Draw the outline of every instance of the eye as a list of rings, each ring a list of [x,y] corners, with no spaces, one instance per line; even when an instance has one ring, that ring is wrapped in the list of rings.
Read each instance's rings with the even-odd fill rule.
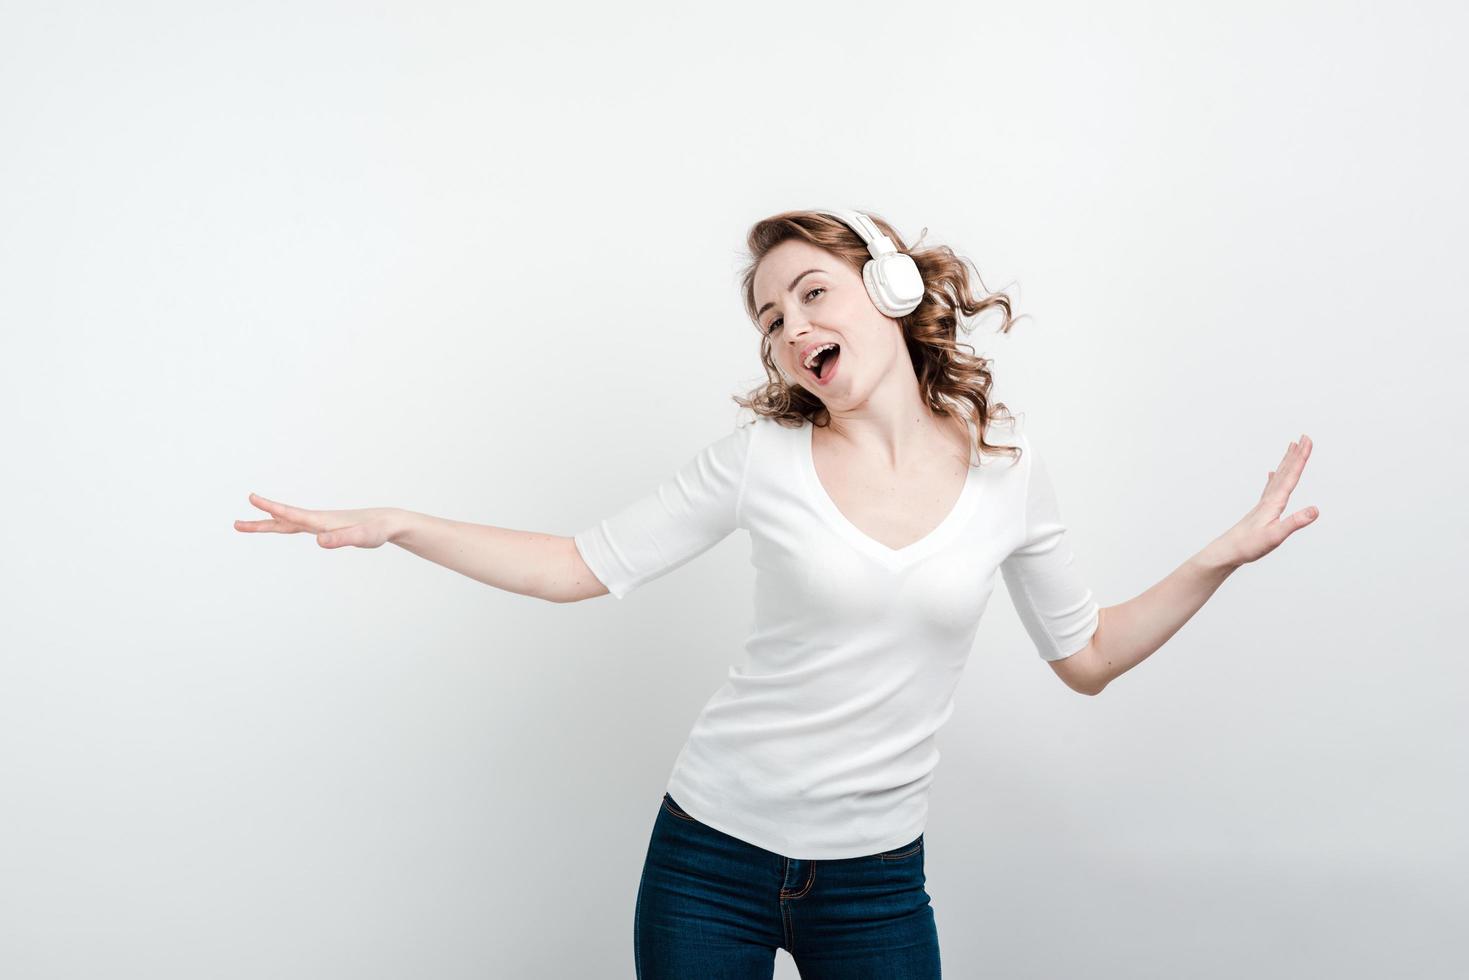
[[[777,316],[771,323],[766,333],[772,333],[781,326],[781,318]],[[814,287],[805,293],[803,298],[808,300],[813,293],[820,292],[825,293],[826,287]]]

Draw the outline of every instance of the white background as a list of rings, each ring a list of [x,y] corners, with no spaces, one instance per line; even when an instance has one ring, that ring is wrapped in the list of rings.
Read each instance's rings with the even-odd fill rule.
[[[925,858],[947,976],[1013,978],[1451,977],[1469,970],[1457,930],[1467,870],[1464,458],[1466,17],[1455,4],[1289,4],[607,5],[0,3],[0,402],[6,519],[0,527],[0,972],[15,978],[632,977],[633,898],[665,778],[699,709],[740,656],[753,590],[744,531],[630,597],[562,606],[494,590],[396,548],[321,550],[310,536],[241,535],[249,491],[311,508],[398,506],[473,522],[570,535],[649,490],[737,419],[731,398],[764,378],[736,285],[748,227],[787,207],[862,207],[970,257],[1030,318],[1004,338],[983,324],[967,341],[996,360],[997,393],[1045,447],[1079,563],[1104,606],[1137,596],[1241,517],[1301,432],[1316,448],[1290,507],[1318,505],[1320,520],[1230,579],[1173,640],[1095,699],[1073,694],[1042,663],[1003,598],[991,604],[941,744]]]

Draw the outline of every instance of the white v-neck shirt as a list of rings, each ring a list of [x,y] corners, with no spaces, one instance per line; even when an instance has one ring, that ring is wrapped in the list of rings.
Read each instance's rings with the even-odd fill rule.
[[[586,565],[618,599],[702,553],[739,527],[749,531],[754,572],[754,625],[744,644],[745,658],[706,703],[675,762],[666,790],[686,813],[718,830],[787,858],[838,859],[889,851],[916,839],[926,826],[929,788],[939,756],[933,737],[951,715],[955,691],[999,572],[1037,652],[1051,662],[1085,648],[1098,623],[1098,605],[1076,566],[1045,464],[1021,429],[991,425],[985,441],[1022,448],[1020,461],[971,452],[971,467],[958,501],[931,533],[897,550],[868,536],[847,519],[824,488],[814,465],[811,423],[789,428],[759,416],[701,450],[656,489],[573,537]]]

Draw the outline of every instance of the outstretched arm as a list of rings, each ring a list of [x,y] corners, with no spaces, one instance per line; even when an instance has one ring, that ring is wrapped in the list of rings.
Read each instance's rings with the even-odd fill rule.
[[[1267,555],[1293,533],[1318,518],[1320,510],[1309,506],[1281,519],[1311,452],[1312,442],[1303,434],[1299,443],[1291,443],[1278,469],[1270,473],[1259,501],[1241,521],[1142,594],[1123,603],[1100,610],[1099,623],[1089,645],[1074,656],[1052,664],[1070,685],[1093,695],[1156,651],[1189,620],[1232,572],[1243,565]]]
[[[410,552],[493,587],[557,603],[572,602],[605,594],[607,590],[586,566],[570,537],[462,522],[401,510],[387,539]]]
[[[331,549],[346,547],[374,549],[391,542],[417,555],[483,583],[502,590],[554,602],[570,602],[606,594],[608,590],[588,568],[570,537],[461,522],[396,508],[374,508],[354,510],[316,510],[288,505],[251,493],[250,502],[271,515],[269,520],[235,521],[237,531],[257,533],[312,533],[321,547]]]

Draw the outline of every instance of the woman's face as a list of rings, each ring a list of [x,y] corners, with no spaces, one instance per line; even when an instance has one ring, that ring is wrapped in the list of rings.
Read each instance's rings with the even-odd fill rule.
[[[849,408],[863,402],[899,355],[908,358],[897,321],[882,314],[873,304],[859,272],[838,256],[800,239],[790,239],[770,250],[757,266],[753,289],[760,329],[769,336],[773,361],[786,377],[820,399],[829,408]],[[804,351],[830,342],[839,347],[809,368],[802,363]],[[820,379],[812,368],[821,369]]]

